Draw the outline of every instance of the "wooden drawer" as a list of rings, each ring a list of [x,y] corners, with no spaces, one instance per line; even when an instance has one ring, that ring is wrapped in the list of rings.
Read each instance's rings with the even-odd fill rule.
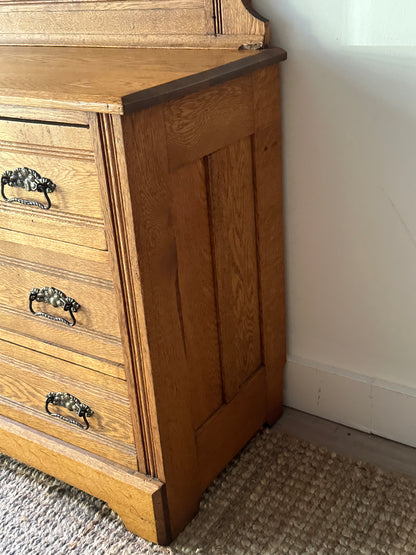
[[[25,234],[0,228],[0,273],[3,277],[0,286],[0,326],[3,338],[7,333],[7,339],[40,351],[124,379],[124,362],[112,282],[111,266],[108,252],[32,236]],[[72,327],[34,316],[29,312],[28,291],[33,287],[56,284],[58,279],[60,287],[66,294],[71,295],[82,305],[76,316],[77,324]],[[92,322],[97,322],[92,327],[88,325],[88,310],[91,302],[94,307]],[[76,293],[83,295],[83,300],[77,299]],[[63,310],[56,310],[58,315],[63,316]],[[101,329],[100,322],[105,322],[106,326]],[[45,307],[46,312],[53,307]],[[17,340],[16,335],[22,336]]]
[[[38,353],[8,342],[0,341],[0,413],[67,442],[120,463],[137,470],[136,458],[126,382]],[[63,392],[71,394],[90,407],[95,412],[88,420],[90,428],[87,430],[47,414],[45,410],[46,396],[51,392]],[[83,423],[76,413],[49,404],[50,411]]]
[[[22,260],[35,264],[49,266],[52,260],[54,268],[66,271],[70,270],[88,276],[112,282],[111,260],[108,252],[70,243],[61,242],[51,239],[29,235],[24,233],[6,229],[0,227],[0,255],[15,259]]]
[[[18,168],[28,168],[38,173],[42,177],[47,178],[57,187],[48,194],[51,205],[49,209],[13,202],[7,202],[3,197],[0,202],[1,216],[1,227],[34,235],[92,247],[105,250],[106,244],[98,177],[93,153],[89,128],[84,126],[61,125],[0,120],[0,175],[7,171],[13,172]],[[11,187],[6,184],[3,189],[3,193],[7,198],[38,202],[45,206],[49,205],[45,196],[42,192],[27,191],[20,187]]]
[[[62,326],[58,328],[58,324],[45,320],[41,321],[28,312],[26,313],[0,306],[0,337],[37,351],[71,362],[75,363],[118,378],[125,379],[122,344],[120,340],[116,338],[87,332],[75,327]]]
[[[53,122],[36,121],[31,119],[25,120],[17,120],[13,118],[5,118],[0,120],[0,141],[3,143],[9,143],[19,145],[25,145],[29,148],[35,147],[42,148],[47,152],[53,149],[62,149],[87,151],[92,152],[93,148],[90,132],[88,125]]]
[[[94,253],[101,253],[92,249],[76,248],[63,253],[59,252],[59,242],[41,239],[38,243],[33,237],[15,232],[8,232],[0,229],[0,327],[21,336],[22,340],[11,339],[19,343],[63,359],[80,364],[124,379],[123,363],[124,364],[116,299],[109,267],[108,253],[104,251],[94,260]],[[32,288],[55,287],[76,300],[81,307],[74,315],[76,322],[74,326],[33,315],[30,311],[29,294]],[[34,312],[42,312],[71,321],[69,313],[48,304],[33,301],[31,305]],[[83,271],[84,267],[93,275],[84,275]],[[87,260],[89,256],[88,251],[92,251],[91,260]]]
[[[0,256],[0,305],[21,313],[29,313],[29,293],[35,288],[52,287],[64,292],[66,296],[73,298],[80,306],[79,310],[74,314],[76,321],[75,327],[78,329],[119,338],[120,331],[114,291],[111,282],[90,278],[71,272],[67,272],[49,267],[39,267],[28,262],[12,260]],[[67,321],[71,321],[69,314],[60,308],[55,308],[49,304],[33,301],[32,308],[35,312],[44,312],[54,317],[62,317]],[[64,323],[56,322],[55,326],[57,335],[62,327],[67,327]],[[37,318],[38,325],[42,325],[46,318],[33,316]]]

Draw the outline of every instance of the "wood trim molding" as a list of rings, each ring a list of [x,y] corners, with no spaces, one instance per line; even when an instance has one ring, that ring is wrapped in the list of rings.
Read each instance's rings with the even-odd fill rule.
[[[123,261],[131,259],[126,254],[126,249],[129,244],[129,236],[123,223],[125,219],[121,215],[125,206],[120,190],[123,177],[123,168],[119,168],[119,160],[114,129],[113,120],[107,115],[99,114],[90,116],[90,125],[93,131],[97,165],[102,186],[103,202],[105,209],[104,214],[107,224],[107,236],[113,262],[114,284],[117,296],[124,309],[119,311],[121,335],[125,353],[125,370],[131,407],[131,412],[137,453],[139,470],[144,473],[155,476],[157,475],[154,453],[155,449],[149,449],[149,445],[153,447],[151,429],[152,425],[149,421],[147,410],[148,406],[146,395],[138,395],[137,391],[143,391],[143,383],[138,384],[135,366],[140,365],[141,355],[131,351],[136,345],[131,342],[135,336],[132,329],[131,317],[127,309],[130,307],[131,283]]]
[[[255,46],[261,48],[269,43],[269,22],[252,10],[250,0],[44,0],[0,0],[0,44],[11,45],[40,45],[149,47],[154,46],[173,47],[228,48],[251,47]]]
[[[166,544],[170,537],[165,525],[165,499],[164,484],[137,472],[126,472],[125,468],[119,465],[53,438],[43,433],[32,430],[24,425],[12,421],[5,417],[0,417],[0,446],[2,452],[46,473],[52,474],[59,479],[107,502],[121,517],[129,530],[150,541]]]
[[[31,11],[35,7],[47,6],[49,11],[61,11],[63,5],[69,11],[95,11],[120,9],[127,10],[153,10],[157,9],[166,10],[176,10],[182,8],[186,8],[193,9],[204,6],[204,0],[18,0],[18,4],[15,0],[0,0],[0,10],[6,10],[12,6],[14,11]]]
[[[252,55],[216,68],[205,71],[164,84],[135,93],[126,96],[122,98],[123,108],[123,113],[127,114],[141,110],[160,104],[181,98],[185,96],[248,74],[254,69],[258,70],[283,61],[287,59],[287,54],[285,50],[277,47],[263,50]]]

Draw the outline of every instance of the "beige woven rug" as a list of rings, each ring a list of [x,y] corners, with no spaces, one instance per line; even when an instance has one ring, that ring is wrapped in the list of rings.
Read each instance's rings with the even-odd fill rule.
[[[113,555],[136,554],[207,554],[230,555],[263,554],[270,555],[287,554],[416,554],[416,483],[410,479],[388,474],[370,465],[352,461],[300,440],[266,429],[257,436],[213,484],[204,496],[199,514],[169,549],[155,546],[128,533],[119,519],[104,503],[6,457],[0,455],[0,551],[1,555],[54,554]]]

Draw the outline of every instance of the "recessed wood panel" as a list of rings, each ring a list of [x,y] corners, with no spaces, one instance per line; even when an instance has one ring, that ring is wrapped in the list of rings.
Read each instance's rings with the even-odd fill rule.
[[[171,173],[173,201],[173,209],[178,257],[178,291],[182,317],[184,338],[190,373],[192,395],[191,399],[194,425],[196,430],[222,403],[222,386],[215,296],[207,200],[206,175],[203,159]]]
[[[266,410],[266,381],[265,370],[262,366],[243,386],[231,403],[225,405],[210,418],[198,431],[196,437],[199,464],[201,469],[200,478],[201,491],[203,491],[226,465],[231,458],[237,454],[245,444],[260,428],[265,420]]]
[[[261,332],[260,327],[256,232],[251,138],[247,137],[208,156],[210,201],[212,224],[215,275],[217,286],[218,311],[224,390],[226,400],[230,401],[237,393],[243,383],[262,364]]]

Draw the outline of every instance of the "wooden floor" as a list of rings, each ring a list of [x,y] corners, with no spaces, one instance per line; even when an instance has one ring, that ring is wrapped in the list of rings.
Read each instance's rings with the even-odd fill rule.
[[[334,452],[377,465],[385,470],[396,472],[416,478],[416,448],[414,448],[373,435],[361,432],[315,416],[292,409],[286,408],[284,413],[280,420],[274,425],[273,429],[311,442],[317,445],[321,445]]]

